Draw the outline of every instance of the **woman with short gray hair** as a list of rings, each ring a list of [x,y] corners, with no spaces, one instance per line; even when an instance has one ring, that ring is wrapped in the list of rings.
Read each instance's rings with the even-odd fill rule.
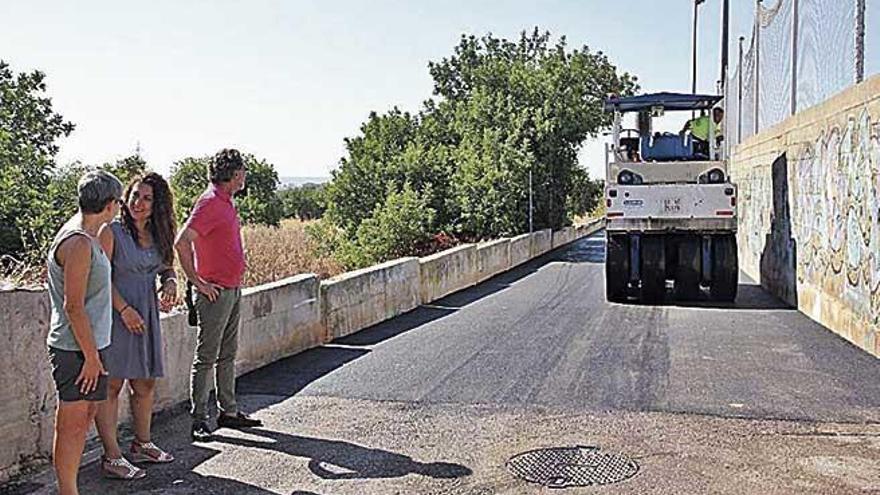
[[[107,398],[107,381],[101,352],[110,345],[112,324],[111,265],[97,239],[99,229],[118,214],[123,190],[121,182],[110,172],[94,171],[83,175],[78,184],[78,212],[61,227],[48,252],[48,280],[51,309],[51,319],[47,343],[53,378],[58,394],[53,449],[53,459],[60,495],[78,495],[77,477],[87,432],[97,410],[97,403]]]

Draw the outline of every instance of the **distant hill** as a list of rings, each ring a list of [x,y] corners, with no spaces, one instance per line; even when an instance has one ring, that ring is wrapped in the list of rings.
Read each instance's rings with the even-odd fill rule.
[[[331,177],[279,177],[280,183],[279,189],[280,187],[281,189],[288,188],[297,187],[302,185],[308,183],[322,184],[329,181]]]

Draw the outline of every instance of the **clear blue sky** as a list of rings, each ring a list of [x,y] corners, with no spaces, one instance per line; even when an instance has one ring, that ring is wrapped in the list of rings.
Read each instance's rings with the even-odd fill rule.
[[[431,1],[211,1],[153,0],[148,2],[32,0],[0,3],[0,56],[19,71],[39,69],[48,74],[49,91],[59,112],[77,124],[74,134],[61,142],[60,161],[104,162],[132,153],[138,143],[151,167],[166,173],[172,162],[186,156],[211,153],[224,146],[234,146],[266,158],[285,176],[327,176],[344,152],[343,137],[355,135],[371,109],[382,113],[394,106],[416,112],[433,89],[426,64],[450,54],[462,33],[513,37],[536,26],[567,37],[571,46],[587,45],[608,54],[619,67],[639,76],[643,90],[688,90],[690,85],[690,52],[691,0]],[[709,0],[700,8],[700,90],[711,92],[718,77],[720,0]],[[732,0],[732,40],[750,31],[753,3],[748,0]],[[586,144],[581,160],[594,176],[602,176],[602,144],[595,142]]]

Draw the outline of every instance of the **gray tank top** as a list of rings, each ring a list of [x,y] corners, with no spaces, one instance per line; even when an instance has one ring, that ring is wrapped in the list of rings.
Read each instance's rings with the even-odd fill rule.
[[[82,351],[76,340],[64,309],[64,280],[63,267],[57,263],[55,256],[56,249],[63,241],[75,235],[85,235],[91,242],[91,266],[85,296],[85,310],[90,321],[96,346],[100,350],[111,344],[112,315],[111,264],[97,241],[85,231],[64,226],[56,236],[49,250],[48,257],[48,280],[51,309],[50,329],[47,339],[47,345],[53,348],[70,351]]]

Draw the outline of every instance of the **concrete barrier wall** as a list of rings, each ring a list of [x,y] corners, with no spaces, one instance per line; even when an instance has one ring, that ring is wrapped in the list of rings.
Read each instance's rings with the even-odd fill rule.
[[[0,340],[3,344],[0,348],[0,355],[3,365],[0,369],[0,403],[0,436],[3,440],[3,445],[0,449],[0,484],[17,472],[20,466],[48,459],[51,450],[54,424],[52,418],[56,404],[56,394],[50,378],[51,374],[45,343],[49,322],[49,301],[47,292],[17,290],[0,293]]]
[[[510,239],[505,238],[485,243],[477,246],[478,274],[477,278],[480,283],[498,274],[508,270],[510,267]]]
[[[566,227],[557,231],[553,231],[552,236],[552,240],[551,244],[553,249],[555,249],[561,246],[569,243],[575,240],[575,229],[572,227]]]
[[[406,258],[346,274],[321,282],[312,274],[299,275],[274,283],[244,290],[242,299],[239,349],[236,370],[239,375],[282,358],[360,330],[472,285],[549,251],[554,237],[549,229],[480,245],[464,245],[420,259]],[[45,346],[49,317],[49,302],[46,290],[0,292],[0,340],[6,344],[0,347],[0,404],[0,437],[5,441],[0,453],[0,484],[15,474],[23,467],[47,461],[51,453],[56,397]],[[188,400],[191,363],[196,342],[196,328],[189,327],[185,312],[162,316],[166,376],[157,382],[155,410],[160,411]],[[592,233],[596,227],[567,229],[555,236],[558,242]],[[129,421],[127,400],[123,392],[120,403],[120,421]]]
[[[551,250],[552,248],[552,229],[545,229],[543,230],[534,232],[531,234],[532,238],[531,247],[531,257],[533,258],[541,255]]]
[[[420,264],[418,258],[403,258],[379,265],[343,274],[321,282],[322,309],[326,332],[325,341],[349,335],[357,331],[411,310],[420,305]]]
[[[512,268],[521,264],[527,261],[531,258],[531,234],[523,234],[510,239],[509,255],[510,257],[510,267]]]
[[[741,267],[763,286],[807,315],[872,354],[880,356],[880,178],[880,75],[874,77],[747,140],[735,149],[731,161],[731,172],[739,192],[739,251]]]
[[[0,358],[4,364],[0,369],[0,399],[4,405],[0,410],[0,438],[4,438],[4,446],[0,450],[0,484],[16,474],[22,467],[48,460],[51,454],[56,396],[45,346],[49,317],[49,301],[46,291],[0,291],[0,340],[7,344],[0,347]],[[320,344],[323,332],[318,303],[318,280],[313,274],[296,276],[273,284],[245,290],[242,300],[242,316],[236,372],[240,375],[278,359]],[[188,400],[190,373],[196,340],[196,329],[188,326],[185,312],[161,316],[165,357],[165,377],[157,381],[154,410],[159,411]],[[127,396],[123,392],[120,403],[120,422],[130,420]]]
[[[420,301],[424,303],[434,301],[454,292],[464,289],[477,283],[477,246],[473,244],[466,244],[419,259]]]
[[[314,274],[302,274],[270,284],[244,290],[241,308],[241,325],[239,339],[240,348],[236,365],[237,372],[246,373],[303,350],[318,346],[322,343],[324,334],[319,301],[319,279]]]

